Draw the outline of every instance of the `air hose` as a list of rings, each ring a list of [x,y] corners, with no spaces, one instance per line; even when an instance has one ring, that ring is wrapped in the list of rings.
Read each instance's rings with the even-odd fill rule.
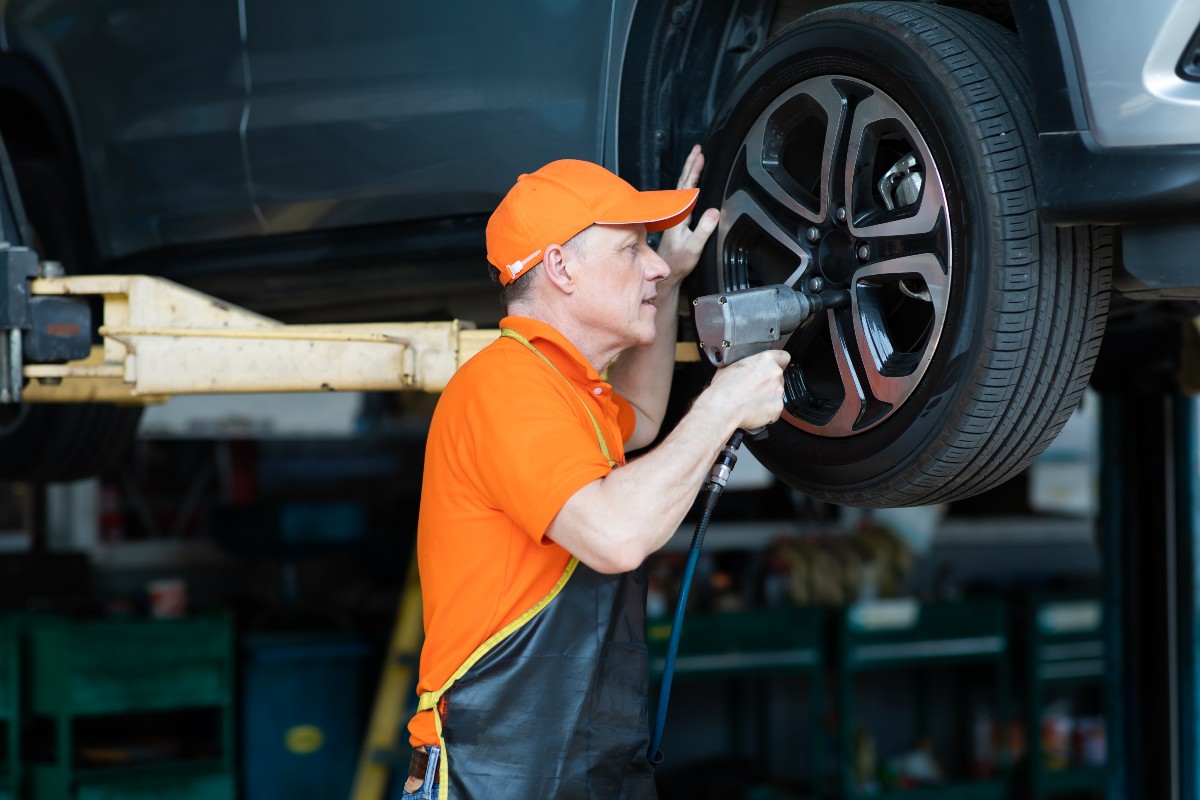
[[[738,430],[730,438],[713,465],[702,491],[703,503],[702,515],[694,531],[676,605],[658,699],[655,724],[647,756],[650,762],[656,766],[662,762],[663,757],[659,747],[665,725],[669,698],[686,605],[706,530],[719,498],[737,461],[736,452],[742,441],[744,431]]]

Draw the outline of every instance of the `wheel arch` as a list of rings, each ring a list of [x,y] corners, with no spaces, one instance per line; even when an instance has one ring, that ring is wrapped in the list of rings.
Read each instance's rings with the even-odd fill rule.
[[[1040,134],[1084,130],[1088,127],[1081,83],[1076,63],[1066,10],[1062,0],[1011,0],[1010,7],[1015,28],[1021,41],[1025,59],[1032,73],[1039,77],[1033,84],[1035,107],[1033,113],[1035,126]]]
[[[669,0],[663,2],[641,1],[634,12],[622,66],[618,106],[617,163],[620,174],[645,189],[674,185],[677,170],[691,145],[702,141],[725,91],[747,60],[760,50],[768,38],[779,0]]]
[[[743,0],[731,3],[718,0],[670,0],[663,2],[641,1],[634,11],[622,66],[618,115],[617,159],[620,171],[649,189],[673,180],[672,170],[691,141],[700,141],[723,94],[736,74],[778,29],[808,12],[840,4],[845,0],[805,3],[803,9],[782,0]],[[1034,120],[1039,133],[1087,129],[1087,120],[1063,0],[945,0],[938,4],[970,11],[1017,31],[1030,69],[1040,77],[1035,86]]]

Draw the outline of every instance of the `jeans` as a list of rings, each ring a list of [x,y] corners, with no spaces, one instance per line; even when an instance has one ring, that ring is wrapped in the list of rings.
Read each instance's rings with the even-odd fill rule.
[[[439,746],[429,746],[427,750],[429,757],[423,784],[413,793],[406,792],[401,796],[405,800],[412,797],[416,800],[437,800],[439,787],[436,782],[438,773],[440,750]]]

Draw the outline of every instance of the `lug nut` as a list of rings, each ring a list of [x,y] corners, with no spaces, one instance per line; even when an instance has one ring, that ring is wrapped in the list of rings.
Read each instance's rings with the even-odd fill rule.
[[[815,242],[819,239],[820,234],[819,230],[815,227],[810,227],[806,233],[806,237],[809,242]]]
[[[812,277],[808,284],[809,290],[813,293],[820,293],[824,287],[824,282],[822,278],[818,277]]]
[[[857,252],[858,259],[863,261],[867,260],[870,256],[870,249],[868,245],[863,244],[858,247]]]
[[[836,219],[840,222],[844,222],[847,217],[847,213],[845,207],[841,206],[836,209],[835,215]]]

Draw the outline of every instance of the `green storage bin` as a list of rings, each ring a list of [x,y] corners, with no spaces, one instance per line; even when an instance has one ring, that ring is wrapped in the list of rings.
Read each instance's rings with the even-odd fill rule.
[[[194,706],[221,705],[229,700],[231,675],[232,651],[228,622],[221,617],[170,620],[71,622],[56,619],[38,622],[29,631],[31,667],[35,679],[32,686],[32,713],[53,714],[66,710],[75,715],[149,711]]]
[[[231,620],[225,615],[163,620],[123,620],[75,621],[53,617],[31,618],[25,625],[29,669],[29,713],[52,720],[55,756],[52,764],[37,764],[28,773],[35,800],[120,800],[127,798],[165,798],[171,800],[232,800],[236,795],[233,749],[234,662]],[[100,717],[117,722],[172,712],[191,713],[196,709],[215,718],[213,756],[106,766],[82,764],[75,738],[81,719]],[[111,744],[118,750],[125,745],[119,740]]]
[[[151,776],[122,777],[118,780],[90,783],[86,779],[80,782],[76,795],[79,800],[217,800],[235,797],[235,777],[226,771],[208,773],[177,775],[162,774]]]

